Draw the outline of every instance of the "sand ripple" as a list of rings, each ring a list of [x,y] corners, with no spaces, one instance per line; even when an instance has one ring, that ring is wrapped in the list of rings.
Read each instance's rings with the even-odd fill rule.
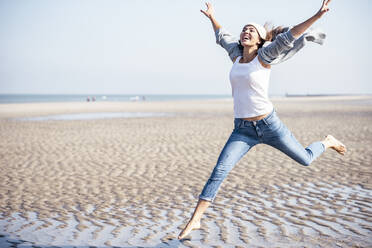
[[[328,99],[327,104],[319,105],[306,102],[276,102],[277,109],[282,119],[290,128],[301,143],[306,144],[322,138],[326,134],[330,133],[342,140],[348,147],[348,153],[344,158],[329,150],[308,168],[298,165],[279,152],[265,145],[256,146],[236,166],[225,181],[215,202],[207,212],[202,221],[202,229],[193,232],[190,239],[181,243],[174,239],[195,207],[197,197],[209,175],[224,144],[232,129],[231,102],[224,103],[228,108],[204,112],[191,108],[188,114],[182,112],[170,117],[75,121],[19,122],[4,119],[0,120],[0,214],[0,246],[53,245],[137,247],[313,247],[372,247],[372,171],[372,106],[359,105],[345,101],[341,107]]]

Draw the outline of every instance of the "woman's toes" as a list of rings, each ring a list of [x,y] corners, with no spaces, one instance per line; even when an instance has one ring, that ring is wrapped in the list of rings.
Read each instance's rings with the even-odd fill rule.
[[[335,138],[331,135],[327,135],[326,138],[326,142],[328,143],[329,147],[333,149],[342,155],[344,155],[346,151],[346,146],[341,142]]]
[[[182,231],[179,235],[178,238],[179,240],[185,238],[191,231],[196,229],[200,229],[200,222],[195,222],[197,223],[191,223],[191,224],[189,223]]]

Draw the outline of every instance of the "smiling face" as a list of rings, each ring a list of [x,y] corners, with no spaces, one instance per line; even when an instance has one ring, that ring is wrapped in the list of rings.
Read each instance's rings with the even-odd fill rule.
[[[241,31],[240,38],[241,44],[243,47],[248,46],[253,46],[257,45],[261,43],[261,39],[255,27],[251,25],[246,25],[245,27],[244,25],[242,32]]]

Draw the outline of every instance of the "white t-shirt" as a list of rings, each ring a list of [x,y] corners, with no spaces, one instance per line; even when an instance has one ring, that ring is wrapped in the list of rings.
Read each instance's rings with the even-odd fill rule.
[[[241,56],[238,56],[230,72],[230,81],[232,88],[232,94],[234,101],[234,112],[235,118],[247,118],[262,115],[270,112],[273,110],[273,106],[268,96],[268,89],[271,69],[264,68],[259,61],[257,55],[250,63],[239,63]]]

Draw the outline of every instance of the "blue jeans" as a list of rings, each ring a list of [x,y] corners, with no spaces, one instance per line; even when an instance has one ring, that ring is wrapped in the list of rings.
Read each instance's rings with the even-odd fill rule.
[[[314,142],[305,148],[300,144],[289,130],[278,117],[274,109],[268,116],[261,120],[257,121],[247,121],[239,118],[235,118],[234,123],[234,129],[223,149],[219,157],[216,165],[210,177],[204,187],[199,197],[201,199],[209,201],[213,201],[222,182],[238,161],[254,146],[261,143],[269,145],[281,151],[299,163],[303,165],[307,166],[320,155],[325,151],[324,143],[318,142]]]

